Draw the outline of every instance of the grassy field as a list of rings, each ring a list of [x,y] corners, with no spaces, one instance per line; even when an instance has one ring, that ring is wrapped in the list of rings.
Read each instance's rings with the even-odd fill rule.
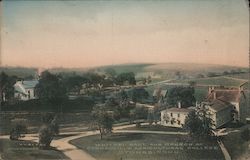
[[[86,137],[74,140],[70,142],[80,148],[87,151],[92,155],[98,160],[134,160],[172,160],[170,159],[179,160],[183,160],[190,159],[194,160],[207,159],[216,159],[214,160],[224,159],[220,149],[215,141],[202,141],[191,139],[186,136],[168,135],[139,134],[124,134],[114,134],[100,141],[100,136],[98,135]]]
[[[125,129],[128,130],[135,130],[150,131],[167,131],[171,132],[169,131],[174,132],[184,132],[185,130],[181,128],[169,127],[164,126],[160,125],[151,125],[153,126],[147,125],[143,125],[140,127],[130,127]]]
[[[230,86],[237,87],[246,82],[248,81],[246,80],[236,79],[229,77],[222,76],[218,77],[202,78],[196,79],[192,79],[178,80],[174,80],[169,83],[186,83],[186,84],[190,82],[191,81],[196,82],[197,85],[209,85],[207,86],[211,85],[226,86]]]
[[[240,73],[242,74],[238,74],[226,75],[229,77],[237,78],[242,79],[249,80],[249,73]]]
[[[0,154],[2,159],[5,160],[53,160],[57,159],[64,160],[68,160],[68,157],[67,157],[62,153],[56,150],[42,150],[38,149],[37,145],[38,144],[34,142],[22,141],[11,141],[7,139],[1,139],[0,142]]]
[[[236,133],[231,133],[226,136],[223,138],[223,142],[229,153],[232,159],[240,159],[241,155],[242,155],[247,152],[250,153],[248,147],[250,144],[250,142],[245,142],[240,136],[240,132],[234,132]]]

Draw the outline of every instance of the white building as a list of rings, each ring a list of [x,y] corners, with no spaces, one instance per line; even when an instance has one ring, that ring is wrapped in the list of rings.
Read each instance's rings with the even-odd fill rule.
[[[161,125],[165,126],[174,127],[182,128],[184,126],[186,117],[187,117],[190,112],[194,110],[192,107],[186,108],[181,108],[181,106],[179,103],[178,108],[174,107],[175,108],[171,108],[161,111]]]
[[[31,80],[27,81],[17,81],[14,85],[14,96],[16,99],[25,101],[27,100],[36,99],[35,88],[35,87],[38,83],[38,80]]]
[[[234,110],[233,109],[233,105],[229,103],[219,99],[215,99],[210,102],[202,102],[198,108],[197,106],[198,113],[202,116],[206,115],[206,117],[211,119],[212,123],[212,128],[214,128],[215,129],[220,127],[231,121],[232,121],[233,117]]]
[[[246,110],[249,105],[244,90],[243,86],[238,87],[240,88],[221,88],[209,87],[209,91],[207,99],[207,101],[211,102],[217,99],[218,99],[224,102],[230,103],[233,107],[233,120],[236,121],[242,121],[244,122],[246,115]]]

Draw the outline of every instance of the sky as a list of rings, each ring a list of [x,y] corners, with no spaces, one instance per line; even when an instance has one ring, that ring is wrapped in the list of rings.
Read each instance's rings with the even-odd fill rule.
[[[163,0],[156,1],[144,0],[116,0],[106,1],[102,0],[86,1],[75,0],[67,1],[50,1],[42,0],[38,1],[16,0],[4,0],[1,5],[1,53],[0,58],[2,65],[7,66],[42,67],[68,67],[72,68],[77,67],[88,67],[117,64],[130,63],[143,63],[147,62],[154,63],[179,62],[194,63],[219,64],[238,66],[248,66],[249,40],[249,14],[247,5],[245,0]]]

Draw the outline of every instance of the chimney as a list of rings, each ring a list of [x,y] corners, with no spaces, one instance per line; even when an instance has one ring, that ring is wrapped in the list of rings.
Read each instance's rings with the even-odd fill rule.
[[[181,103],[182,102],[178,101],[178,108],[181,108]]]
[[[210,95],[214,90],[215,89],[214,86],[209,86],[208,91]]]
[[[213,98],[215,101],[216,97],[216,93],[217,92],[213,91]]]

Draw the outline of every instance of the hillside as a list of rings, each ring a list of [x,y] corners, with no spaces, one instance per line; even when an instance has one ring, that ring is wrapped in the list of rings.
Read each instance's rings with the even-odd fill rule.
[[[248,72],[248,68],[229,66],[222,65],[204,64],[182,63],[163,63],[159,64],[147,63],[136,63],[134,64],[129,64],[113,65],[103,66],[88,68],[53,68],[48,70],[54,73],[72,73],[81,74],[85,72],[92,71],[102,73],[104,73],[107,68],[113,68],[118,74],[124,72],[134,72],[137,78],[145,77],[150,76],[157,79],[174,79],[178,71],[183,78],[194,78],[198,75],[201,74],[205,76],[211,72],[218,74],[222,74],[224,72],[239,71],[244,72]],[[19,77],[25,77],[31,75],[35,76],[36,72],[36,68],[13,67],[0,67],[0,72],[3,71],[10,75],[15,75]],[[232,77],[247,79],[249,73],[242,73],[238,75],[236,74],[232,75]]]

